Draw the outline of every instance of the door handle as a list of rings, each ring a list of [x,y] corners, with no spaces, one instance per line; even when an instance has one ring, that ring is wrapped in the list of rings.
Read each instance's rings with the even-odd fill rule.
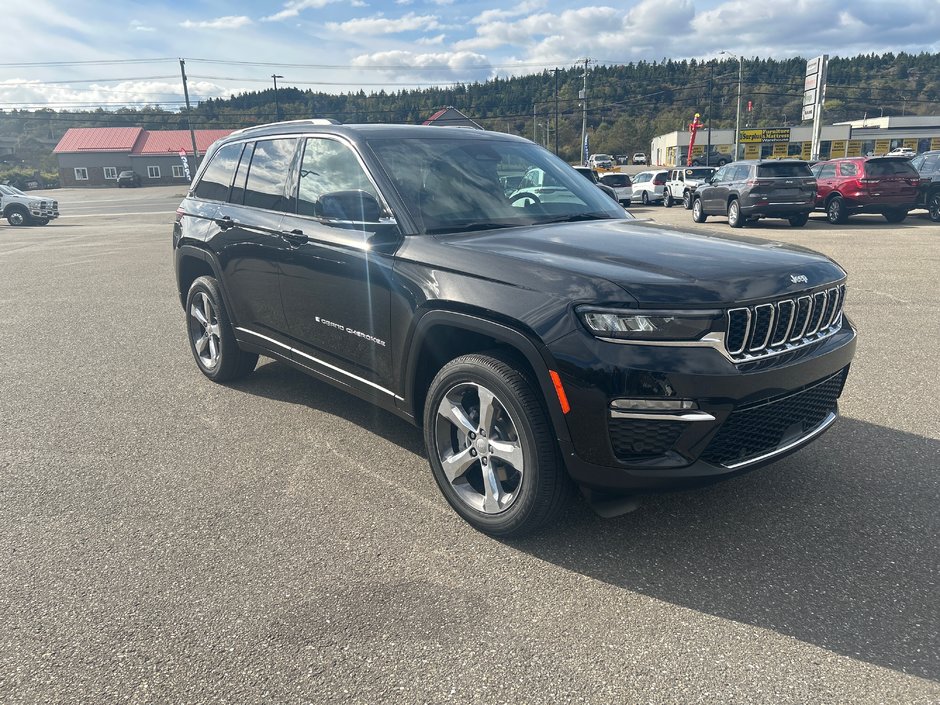
[[[219,218],[214,221],[219,227],[223,231],[233,228],[237,225],[237,221],[233,220],[230,216],[226,215]]]
[[[288,232],[281,232],[281,236],[290,243],[296,245],[300,245],[309,241],[309,237],[300,229],[295,229]]]

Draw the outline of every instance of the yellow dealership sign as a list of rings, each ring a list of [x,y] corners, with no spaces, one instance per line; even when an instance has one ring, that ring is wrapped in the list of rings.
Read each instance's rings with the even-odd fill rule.
[[[904,139],[902,143],[904,147],[907,147],[917,151],[918,147],[918,141],[915,137],[911,139]]]
[[[743,144],[752,144],[768,142],[790,142],[790,128],[771,128],[769,129],[747,129],[741,130],[739,142]]]
[[[788,143],[775,143],[773,146],[773,158],[784,158],[788,156]]]
[[[862,145],[862,141],[858,140],[852,140],[847,143],[846,156],[851,157],[857,157],[861,156]]]
[[[842,140],[835,140],[831,142],[830,158],[841,157],[846,156],[846,141]]]
[[[812,146],[812,142],[808,141],[801,142],[801,158],[805,160],[810,160],[812,155],[811,152]]]
[[[936,137],[931,139],[930,149],[933,150],[940,150],[940,137]]]
[[[876,155],[880,155],[885,154],[890,151],[890,140],[883,139],[881,140],[876,140],[875,143],[874,151]]]
[[[760,158],[761,148],[760,144],[748,143],[744,145],[744,159],[756,159]]]

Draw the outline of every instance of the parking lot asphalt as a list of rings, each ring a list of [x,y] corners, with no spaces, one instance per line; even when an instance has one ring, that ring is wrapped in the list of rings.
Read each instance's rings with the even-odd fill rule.
[[[445,703],[940,703],[940,415],[940,333],[936,281],[940,266],[940,227],[917,215],[897,226],[867,215],[834,229],[817,216],[799,230],[782,221],[762,221],[740,233],[812,247],[837,259],[850,274],[846,310],[859,329],[859,346],[842,401],[843,418],[819,442],[771,466],[707,489],[649,497],[631,514],[604,521],[578,501],[555,527],[525,540],[497,541],[475,532],[452,512],[434,485],[416,428],[271,360],[236,385],[216,386],[198,372],[189,352],[172,272],[170,226],[183,189],[169,187],[116,191],[59,190],[62,218],[45,227],[0,229],[0,703]],[[650,207],[633,209],[636,216],[708,234],[730,232],[723,218],[695,226],[687,210]]]

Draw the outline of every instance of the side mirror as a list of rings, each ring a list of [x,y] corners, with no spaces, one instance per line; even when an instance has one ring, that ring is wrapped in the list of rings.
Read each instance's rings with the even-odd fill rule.
[[[377,199],[371,193],[361,190],[348,190],[332,192],[321,195],[317,202],[316,214],[326,219],[362,223],[374,223],[379,222],[382,215],[382,210]]]

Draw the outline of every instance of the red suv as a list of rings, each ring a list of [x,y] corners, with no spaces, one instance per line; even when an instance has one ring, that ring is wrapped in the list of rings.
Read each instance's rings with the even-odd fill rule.
[[[918,197],[920,178],[918,173],[907,158],[889,157],[859,157],[834,159],[816,164],[812,169],[817,181],[816,208],[825,210],[829,222],[833,224],[843,223],[850,214],[865,212],[881,213],[890,223],[901,223],[905,218],[909,210],[915,207]]]

